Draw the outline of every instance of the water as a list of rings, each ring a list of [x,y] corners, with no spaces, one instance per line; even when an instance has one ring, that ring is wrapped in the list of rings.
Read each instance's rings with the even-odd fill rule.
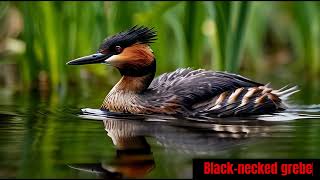
[[[262,116],[257,119],[244,118],[240,119],[180,119],[169,117],[139,116],[121,117],[114,115],[107,116],[96,110],[89,109],[84,113],[80,113],[80,109],[84,107],[98,107],[107,91],[102,88],[94,89],[89,88],[84,91],[72,90],[65,94],[38,92],[27,92],[13,93],[4,88],[0,92],[0,160],[0,178],[7,178],[134,178],[192,178],[192,158],[320,158],[320,115],[319,98],[307,98],[313,95],[302,86],[302,91],[291,100],[297,104],[293,104],[288,112],[278,114],[274,116]]]

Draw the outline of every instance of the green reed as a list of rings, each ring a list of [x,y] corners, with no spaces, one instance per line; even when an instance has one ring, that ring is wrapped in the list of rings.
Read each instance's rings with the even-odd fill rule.
[[[214,2],[215,15],[216,39],[214,39],[215,43],[214,49],[219,51],[214,58],[215,63],[215,67],[220,70],[225,70],[229,71],[234,72],[238,71],[240,64],[240,60],[242,51],[244,47],[244,40],[245,34],[247,27],[247,23],[250,11],[251,2],[247,2]]]
[[[8,11],[9,3],[7,2],[0,2],[0,43],[3,38],[4,38],[6,31],[4,28],[5,24],[6,16]]]
[[[17,3],[22,12],[25,24],[25,29],[22,36],[27,45],[26,60],[22,63],[24,75],[28,82],[38,82],[41,76],[48,77],[48,81],[54,87],[65,87],[68,81],[72,81],[79,76],[80,70],[95,75],[103,75],[105,71],[104,67],[92,66],[88,66],[79,68],[75,67],[68,67],[64,64],[69,60],[77,57],[95,52],[102,41],[106,36],[122,31],[136,24],[149,26],[155,28],[158,34],[158,40],[152,46],[157,57],[158,71],[160,73],[180,67],[206,68],[213,62],[209,62],[211,54],[219,50],[209,47],[206,38],[203,32],[203,23],[209,19],[213,20],[220,17],[209,17],[209,14],[214,14],[215,8],[207,8],[206,2],[27,2]],[[240,3],[240,7],[237,28],[229,41],[236,41],[236,44],[229,43],[230,48],[225,45],[224,50],[228,56],[213,60],[227,62],[227,66],[217,67],[217,69],[227,69],[233,71],[238,70],[239,63],[242,38],[244,31],[242,18],[246,19],[247,3]],[[238,6],[231,2],[229,6]],[[222,46],[225,40],[220,40]],[[237,7],[233,9],[229,11],[236,11]],[[221,36],[224,36],[223,31]]]
[[[296,31],[291,38],[298,38],[299,48],[295,48],[296,52],[300,59],[302,59],[306,62],[302,62],[306,69],[311,70],[308,72],[314,75],[320,75],[320,52],[319,54],[320,46],[320,6],[319,2],[299,2],[292,4],[291,12],[294,19],[292,25]]]
[[[288,44],[292,44],[294,54],[298,56],[298,61],[291,61],[299,66],[303,65],[306,69],[310,69],[313,74],[319,74],[320,70],[319,53],[319,38],[320,34],[319,27],[319,3],[315,2],[202,2],[155,2],[144,1],[140,2],[16,2],[10,4],[17,6],[21,12],[24,22],[24,30],[21,37],[26,43],[26,52],[22,60],[17,62],[22,68],[21,75],[25,86],[38,87],[40,79],[55,88],[65,88],[68,83],[78,82],[84,77],[90,76],[105,77],[108,73],[108,78],[112,79],[115,69],[97,65],[91,65],[79,67],[65,65],[66,61],[95,52],[102,41],[106,37],[135,25],[142,25],[154,27],[158,34],[158,40],[151,46],[157,58],[158,73],[174,70],[179,67],[203,68],[217,70],[226,70],[232,72],[238,72],[243,65],[250,66],[258,70],[262,61],[266,59],[265,45],[267,29],[271,29],[276,34],[276,38],[284,39]],[[288,22],[282,23],[276,21],[279,16],[288,16]]]
[[[78,72],[77,68],[68,68],[65,63],[70,60],[79,56],[91,53],[96,50],[97,46],[104,37],[107,31],[105,15],[103,2],[89,3],[91,2],[20,2],[19,6],[23,14],[25,29],[22,35],[27,45],[26,60],[24,65],[29,72],[30,73],[26,73],[32,83],[36,83],[41,78],[48,77],[48,82],[54,87],[65,87],[69,75],[69,80],[77,79],[79,75],[73,74]],[[101,68],[95,68],[95,73],[101,73]],[[89,71],[93,67],[87,67]],[[45,76],[40,78],[39,75]]]

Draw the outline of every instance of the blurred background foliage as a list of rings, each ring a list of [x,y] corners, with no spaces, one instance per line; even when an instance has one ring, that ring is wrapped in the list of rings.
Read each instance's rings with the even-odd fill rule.
[[[95,52],[104,38],[137,24],[153,27],[158,31],[158,39],[152,46],[157,58],[157,70],[158,74],[181,67],[202,68],[216,70],[224,70],[237,73],[250,73],[262,75],[280,73],[302,75],[307,77],[318,78],[320,73],[320,2],[150,2],[146,1],[136,2],[51,2],[0,2],[0,84],[15,89],[24,89],[49,90],[64,92],[69,86],[88,86],[87,82],[111,85],[118,79],[119,75],[114,68],[106,67],[101,65],[69,66],[65,64],[69,60]]]

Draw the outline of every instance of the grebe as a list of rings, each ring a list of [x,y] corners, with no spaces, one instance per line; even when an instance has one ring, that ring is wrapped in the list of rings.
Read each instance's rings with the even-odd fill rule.
[[[190,68],[180,68],[173,72],[165,73],[154,79],[156,68],[156,60],[153,52],[149,45],[156,40],[156,31],[152,28],[141,26],[135,26],[125,31],[121,32],[105,39],[101,45],[97,53],[70,61],[66,64],[71,65],[78,65],[98,63],[107,64],[117,68],[122,76],[119,82],[113,87],[104,100],[100,109],[112,112],[116,112],[136,114],[158,114],[173,115],[194,116],[205,115],[217,117],[243,116],[274,113],[287,109],[284,100],[290,95],[298,91],[296,86],[291,88],[286,88],[287,86],[277,90],[271,88],[264,84],[256,82],[242,76],[226,72],[212,71],[201,69],[194,70]]]

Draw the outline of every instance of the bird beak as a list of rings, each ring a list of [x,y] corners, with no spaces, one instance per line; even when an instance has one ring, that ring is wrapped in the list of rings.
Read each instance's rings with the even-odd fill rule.
[[[70,65],[77,65],[92,64],[103,63],[107,63],[104,61],[113,55],[104,54],[100,53],[95,53],[97,54],[93,54],[88,56],[81,57],[70,61],[65,64]]]

